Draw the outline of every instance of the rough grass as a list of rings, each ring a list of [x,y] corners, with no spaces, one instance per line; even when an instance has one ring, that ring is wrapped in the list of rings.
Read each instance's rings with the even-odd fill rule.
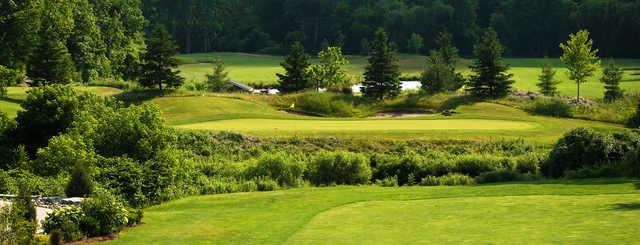
[[[206,54],[199,54],[181,55],[177,57],[184,65],[179,67],[187,81],[198,80],[204,80],[207,73],[212,73],[213,65],[209,63],[216,57],[222,58],[227,64],[231,78],[245,82],[273,84],[277,81],[276,73],[283,72],[278,63],[282,62],[282,57],[274,56],[234,53],[210,53]],[[530,91],[537,91],[538,76],[544,59],[536,58],[509,58],[504,61],[511,65],[515,83],[514,87],[520,90]],[[577,91],[576,84],[568,79],[564,66],[559,59],[551,59],[552,63],[557,69],[557,79],[563,82],[557,86],[562,95],[575,96]],[[408,74],[419,74],[423,69],[426,56],[400,54],[399,59],[402,72]],[[581,85],[581,96],[592,98],[598,98],[603,96],[604,86],[599,81],[602,71],[598,71],[595,76],[590,78],[586,83]],[[620,85],[627,93],[640,93],[640,76],[631,76],[635,71],[627,69],[625,81]],[[367,61],[365,56],[348,56],[351,63],[346,69],[354,76],[361,76]],[[640,67],[640,60],[634,59],[620,59],[615,62],[624,67]],[[468,68],[472,61],[464,58],[457,67],[467,76],[470,72]]]
[[[356,187],[306,188],[264,193],[245,193],[192,197],[145,209],[144,224],[123,233],[113,244],[289,244],[311,243],[334,244],[445,243],[498,244],[541,243],[582,244],[586,243],[607,244],[619,244],[632,243],[640,238],[640,194],[630,182],[592,181],[573,182],[489,185],[462,187],[416,187],[386,188],[370,186]]]

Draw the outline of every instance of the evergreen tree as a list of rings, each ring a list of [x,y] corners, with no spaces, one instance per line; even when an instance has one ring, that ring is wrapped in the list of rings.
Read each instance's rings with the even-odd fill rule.
[[[212,74],[207,74],[207,87],[208,91],[215,92],[225,92],[229,91],[232,87],[228,80],[228,73],[226,70],[226,64],[220,59],[218,58],[213,62],[214,66],[214,70]]]
[[[35,51],[30,63],[27,74],[35,86],[55,84],[70,84],[73,80],[73,63],[66,47],[61,41],[47,38],[47,35],[40,38],[40,44]]]
[[[611,61],[608,66],[604,69],[602,79],[601,77],[601,82],[605,84],[605,93],[604,100],[607,102],[612,102],[617,100],[623,97],[624,92],[619,86],[624,74],[622,69],[620,66],[616,65],[615,61]]]
[[[376,38],[372,43],[367,67],[365,69],[363,87],[363,92],[364,96],[378,99],[380,100],[386,97],[396,97],[401,91],[401,84],[399,80],[400,72],[398,61],[391,49],[387,34],[383,29],[379,29],[375,34]]]
[[[93,186],[89,175],[88,170],[84,164],[78,162],[75,166],[74,169],[65,189],[65,193],[67,197],[85,197],[89,196],[92,192]]]
[[[419,54],[421,51],[424,45],[423,37],[416,33],[412,33],[410,38],[408,41],[407,45],[407,49],[410,53],[415,54]]]
[[[164,89],[163,85],[170,88],[176,88],[181,86],[184,80],[185,79],[179,76],[179,71],[174,70],[179,65],[175,57],[178,48],[171,38],[171,37],[162,25],[155,25],[152,29],[147,41],[147,50],[144,56],[144,63],[142,67],[142,75],[139,81],[140,84],[145,87],[151,87],[158,86],[158,89],[162,90]]]
[[[535,85],[537,85],[543,95],[548,96],[554,96],[558,95],[556,86],[561,82],[555,79],[556,71],[554,70],[552,65],[548,58],[546,58],[540,75],[539,76],[539,83]]]
[[[281,65],[285,69],[285,74],[276,74],[279,78],[279,90],[283,93],[287,93],[298,92],[310,87],[308,71],[310,64],[310,59],[309,55],[305,53],[304,46],[300,42],[296,42],[291,46],[290,52]]]
[[[459,51],[454,45],[453,41],[453,37],[448,31],[442,31],[436,39],[437,50],[431,52],[435,52],[441,57],[443,62],[450,65],[456,67],[459,56]]]
[[[508,74],[509,66],[502,61],[503,48],[494,29],[489,28],[485,32],[480,43],[474,46],[474,52],[476,59],[470,68],[475,74],[471,76],[468,85],[468,91],[477,96],[485,96],[493,98],[499,98],[507,95],[514,81],[511,79],[514,74]]]
[[[579,102],[580,96],[580,85],[586,82],[587,78],[593,75],[601,63],[597,56],[598,50],[592,48],[594,42],[590,39],[588,30],[582,30],[575,34],[570,34],[569,39],[566,44],[560,44],[561,48],[564,52],[560,59],[567,64],[568,72],[570,79],[575,81],[577,85],[577,99]]]

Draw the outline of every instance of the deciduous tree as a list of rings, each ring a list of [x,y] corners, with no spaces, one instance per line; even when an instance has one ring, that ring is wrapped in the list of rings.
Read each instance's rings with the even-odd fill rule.
[[[579,102],[580,96],[580,85],[586,82],[587,78],[593,76],[594,72],[600,67],[600,61],[597,56],[598,50],[593,48],[593,41],[590,39],[588,30],[582,30],[574,34],[570,34],[569,39],[566,44],[564,43],[560,44],[560,47],[564,52],[560,59],[567,65],[569,78],[575,82],[577,86],[577,99]]]

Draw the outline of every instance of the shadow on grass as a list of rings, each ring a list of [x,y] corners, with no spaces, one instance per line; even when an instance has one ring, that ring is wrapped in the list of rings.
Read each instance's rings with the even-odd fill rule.
[[[15,103],[19,104],[22,103],[23,100],[12,98],[4,97],[0,97],[0,101],[10,102],[11,103]]]
[[[617,203],[619,204],[615,204],[612,208],[613,210],[624,211],[640,211],[640,203]]]
[[[508,182],[486,183],[480,184],[477,186],[499,185],[522,184],[540,185],[549,184],[574,185],[603,185],[616,184],[635,183],[636,187],[640,188],[640,183],[636,180],[629,179],[623,178],[597,178],[593,179],[545,179],[530,181],[518,181]]]
[[[442,106],[439,109],[440,111],[453,110],[462,105],[473,105],[473,104],[485,101],[486,100],[480,97],[469,95],[464,95],[462,96],[457,96],[450,98],[443,102]]]
[[[149,90],[136,89],[136,90],[129,91],[123,92],[115,96],[118,100],[122,101],[127,104],[140,104],[147,101],[170,94],[173,90],[161,90],[163,91],[157,89]]]

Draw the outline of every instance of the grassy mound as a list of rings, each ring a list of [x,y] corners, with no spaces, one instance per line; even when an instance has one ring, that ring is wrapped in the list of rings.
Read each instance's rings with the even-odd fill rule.
[[[637,204],[640,196],[631,183],[605,183],[592,182],[572,182],[492,185],[468,187],[408,187],[404,188],[358,187],[306,188],[266,193],[247,193],[192,197],[149,208],[145,212],[144,225],[125,232],[113,244],[139,244],[143,243],[164,244],[187,243],[243,244],[322,243],[384,243],[398,241],[411,241],[427,243],[493,243],[500,244],[527,243],[627,243],[640,239],[637,228],[640,222],[636,217],[640,211]]]

